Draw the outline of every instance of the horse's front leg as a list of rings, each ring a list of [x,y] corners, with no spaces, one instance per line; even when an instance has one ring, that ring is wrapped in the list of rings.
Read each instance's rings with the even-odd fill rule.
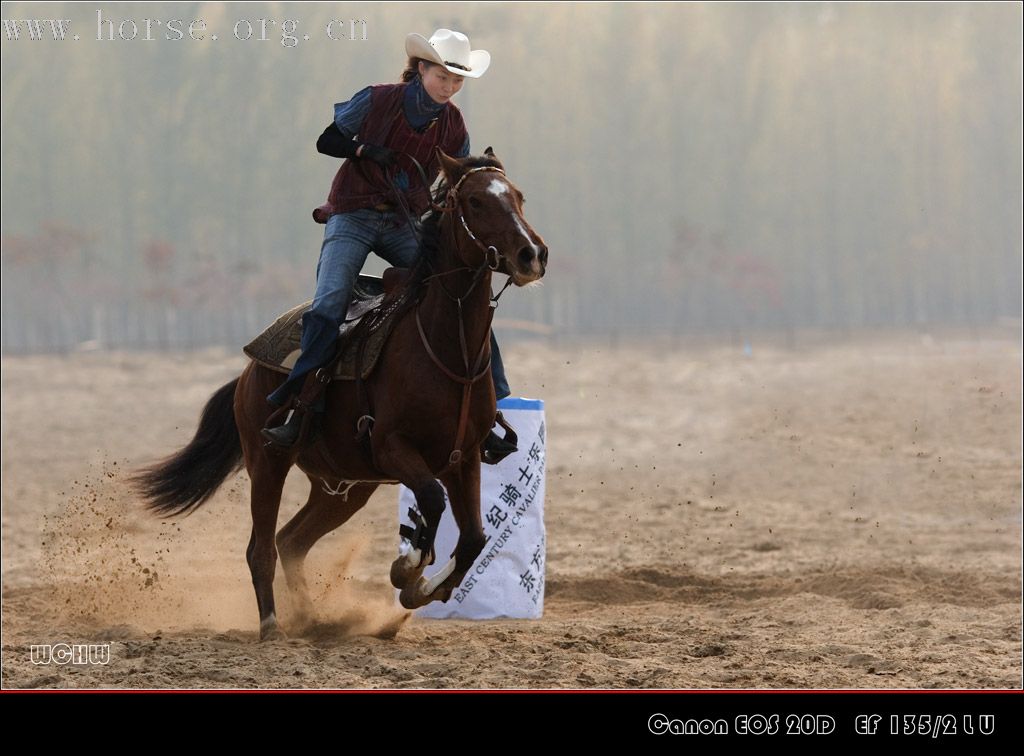
[[[480,463],[479,450],[475,450],[458,468],[442,477],[448,493],[454,518],[459,529],[459,539],[449,562],[430,578],[421,577],[414,584],[408,585],[401,591],[400,602],[407,608],[414,608],[435,601],[446,602],[470,569],[483,549],[485,539],[482,527],[480,505]]]
[[[424,569],[434,561],[434,541],[444,507],[444,490],[437,481],[421,455],[405,437],[398,433],[391,433],[386,436],[380,446],[375,449],[375,465],[384,473],[398,480],[414,493],[418,511],[413,513],[414,533],[401,533],[411,544],[411,548],[401,553],[391,566],[390,577],[393,585],[404,592],[409,587],[417,584]]]
[[[459,585],[482,551],[486,542],[482,526],[480,499],[481,493],[480,479],[481,473],[480,451],[478,446],[466,457],[458,468],[444,477],[443,481],[448,492],[454,518],[459,529],[459,538],[447,568],[451,571],[441,582],[436,579],[446,571],[441,571],[433,580],[434,584],[428,592],[429,600],[447,601],[455,588]]]

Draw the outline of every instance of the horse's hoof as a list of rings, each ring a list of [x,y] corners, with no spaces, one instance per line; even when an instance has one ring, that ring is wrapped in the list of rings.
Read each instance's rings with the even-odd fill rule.
[[[426,594],[422,591],[426,588],[426,579],[422,579],[411,589],[404,589],[400,592],[399,601],[402,607],[409,610],[413,610],[426,605],[434,601],[438,601],[445,603],[450,599],[452,592],[452,588],[440,588],[436,590],[431,594]]]
[[[400,590],[404,588],[413,572],[408,566],[406,559],[402,557],[393,562],[390,569],[390,581],[393,587]]]
[[[402,607],[409,610],[413,610],[427,604],[432,600],[429,596],[424,594],[423,590],[426,586],[427,580],[422,577],[412,585],[401,589],[399,597],[399,601]]]
[[[413,550],[407,554],[398,557],[392,564],[390,570],[390,581],[394,588],[401,590],[414,583],[421,575],[426,566],[433,560],[433,552],[429,556],[429,560],[424,558],[419,550]]]
[[[288,637],[277,622],[273,615],[261,623],[260,632],[260,642],[268,641],[287,640]]]
[[[455,566],[454,558],[439,573],[430,579],[421,576],[416,582],[402,589],[399,598],[400,604],[407,609],[414,609],[435,601],[447,602],[451,595],[457,582],[453,573]]]

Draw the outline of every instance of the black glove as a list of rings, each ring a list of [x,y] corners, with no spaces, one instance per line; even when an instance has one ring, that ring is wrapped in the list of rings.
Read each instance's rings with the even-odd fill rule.
[[[319,153],[338,158],[355,158],[359,143],[339,130],[336,124],[332,122],[318,139],[316,147]]]
[[[363,159],[371,160],[383,168],[387,168],[395,165],[396,161],[396,155],[394,151],[388,148],[371,145],[363,143],[361,151],[359,156]]]

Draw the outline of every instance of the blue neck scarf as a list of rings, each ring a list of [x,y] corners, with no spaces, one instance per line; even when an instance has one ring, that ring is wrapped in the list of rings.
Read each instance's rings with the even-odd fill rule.
[[[404,93],[403,108],[406,117],[410,125],[415,129],[419,130],[424,128],[433,120],[439,116],[446,104],[439,104],[433,101],[422,85],[421,77],[417,74],[415,78],[409,82]]]

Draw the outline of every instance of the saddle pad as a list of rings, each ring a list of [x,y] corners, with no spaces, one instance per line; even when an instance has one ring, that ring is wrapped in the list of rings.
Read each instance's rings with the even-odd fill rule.
[[[286,374],[290,373],[301,352],[302,316],[313,306],[310,300],[284,313],[242,350],[246,355],[264,367]],[[335,364],[332,380],[354,380],[357,351],[357,340],[348,337],[356,330],[355,326],[365,314],[383,302],[385,296],[381,294],[368,301],[355,301],[349,309],[349,319],[340,329],[342,357]],[[364,349],[362,369],[362,378],[367,378],[372,372],[389,334],[394,321],[394,317],[388,317],[371,332]]]

